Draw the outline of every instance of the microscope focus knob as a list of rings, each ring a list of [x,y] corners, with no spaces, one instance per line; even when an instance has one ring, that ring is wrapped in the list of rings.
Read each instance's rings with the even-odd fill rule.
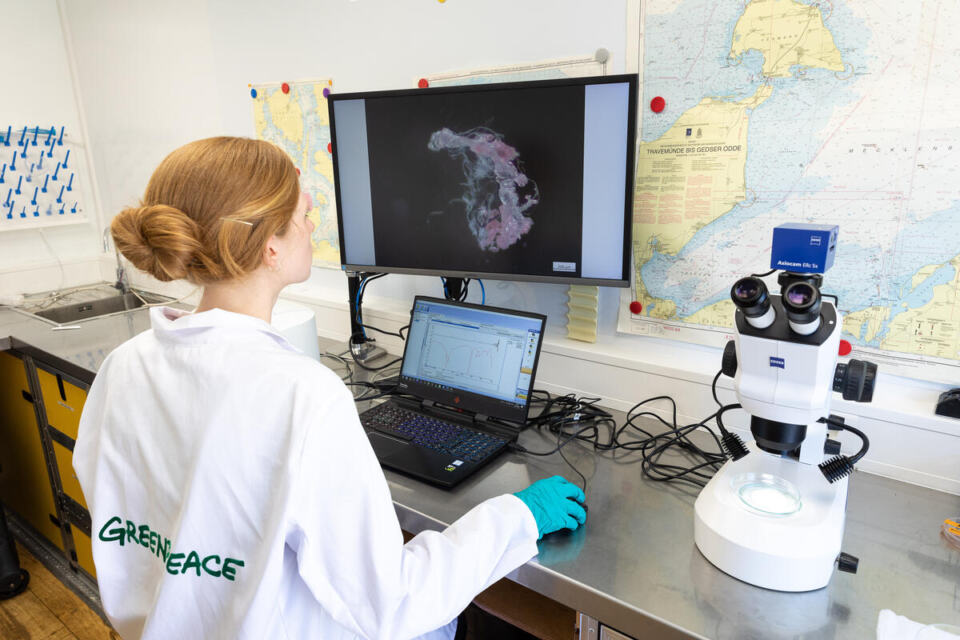
[[[859,560],[856,556],[853,556],[844,552],[841,552],[837,559],[838,570],[845,572],[854,574],[857,572]]]
[[[735,377],[737,366],[736,346],[734,341],[731,340],[726,343],[722,358],[722,365],[721,370],[723,375],[730,377]]]
[[[877,364],[863,360],[852,359],[847,363],[838,363],[836,367],[833,385],[833,390],[842,393],[844,399],[859,402],[871,402],[875,385],[877,370]]]

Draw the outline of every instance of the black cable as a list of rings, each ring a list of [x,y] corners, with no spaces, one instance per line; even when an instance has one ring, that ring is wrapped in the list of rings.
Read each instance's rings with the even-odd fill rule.
[[[443,286],[444,296],[446,299],[458,302],[464,302],[467,298],[469,291],[470,278],[463,278],[461,288],[459,295],[455,298],[452,297],[449,290],[447,282],[447,278],[441,276],[442,286]]]
[[[711,416],[700,422],[682,426],[668,423],[656,414],[651,414],[670,427],[669,431],[629,443],[624,443],[628,448],[641,451],[641,469],[645,476],[652,480],[662,482],[679,480],[703,487],[725,460],[720,442],[716,435],[705,423],[717,414]],[[701,428],[707,430],[717,447],[718,451],[708,451],[696,445],[687,436],[694,431]],[[678,454],[687,461],[687,465],[664,462],[662,457],[675,448],[679,448]],[[645,412],[629,416],[628,425],[646,434],[650,433],[637,426],[632,422],[643,415],[648,415],[653,412]]]
[[[740,407],[740,404],[721,405],[715,413],[696,423],[679,426],[676,419],[677,409],[674,399],[668,396],[657,396],[638,403],[628,412],[626,423],[615,435],[616,445],[627,450],[640,452],[642,457],[641,466],[644,475],[654,481],[683,481],[703,487],[729,455],[728,439],[734,438],[739,441],[739,437],[727,431],[722,422],[723,413]],[[651,402],[666,399],[672,404],[672,420],[668,421],[658,414],[651,411],[635,412],[642,406]],[[667,427],[669,431],[654,435],[634,423],[639,417],[652,417]],[[707,450],[695,444],[688,436],[698,429],[706,430],[717,447],[716,451]],[[671,450],[689,464],[663,462],[663,456]],[[642,434],[643,438],[627,441],[621,440],[623,434],[629,427]],[[720,439],[707,424],[710,420],[717,420],[717,425],[724,437]],[[715,391],[715,386],[720,375],[716,375],[711,386],[716,402],[720,404]]]
[[[587,478],[564,454],[563,449],[572,442],[577,441],[588,443],[595,451],[604,452],[617,448],[613,438],[616,424],[610,413],[596,406],[600,398],[585,397],[579,398],[572,394],[553,396],[544,390],[532,390],[531,395],[531,405],[543,405],[542,411],[538,415],[528,419],[527,426],[539,429],[546,427],[548,431],[557,435],[557,446],[550,450],[543,452],[531,451],[518,444],[511,445],[513,450],[535,456],[548,456],[559,453],[564,462],[582,479],[582,487],[585,493],[587,489]],[[605,442],[601,438],[602,427],[607,427],[609,435]]]
[[[585,496],[587,489],[587,483],[585,475],[576,468],[570,460],[566,458],[561,448],[558,452],[560,456],[567,465],[578,475],[579,475],[582,481],[582,485],[581,487]],[[560,438],[560,433],[558,431],[558,442]]]
[[[409,324],[402,327],[396,332],[389,331],[380,329],[371,325],[362,324],[359,325],[365,329],[375,331],[385,335],[391,336],[398,337],[402,340],[406,339],[402,332],[409,329]]]
[[[374,400],[394,394],[398,386],[398,381],[396,377],[378,381],[366,381],[346,382],[345,385],[349,387],[362,387],[374,392],[369,394],[364,393],[359,396],[354,395],[354,401],[357,402]]]
[[[771,275],[777,271],[776,269],[771,269],[770,271],[760,274],[756,274],[758,273],[751,274],[751,277],[762,278]]]
[[[512,450],[529,455],[539,457],[546,457],[558,453],[564,461],[582,480],[582,488],[585,494],[587,484],[585,475],[577,469],[573,463],[563,455],[562,449],[572,442],[580,438],[583,433],[587,431],[592,431],[596,429],[595,425],[588,425],[573,433],[567,433],[565,441],[563,438],[564,432],[557,429],[557,446],[550,450],[545,452],[539,452],[527,449],[518,443],[513,443],[510,447]]]
[[[389,274],[383,273],[379,273],[362,278],[359,287],[359,292],[357,302],[357,316],[356,320],[360,327],[365,330],[369,329],[385,335],[398,337],[402,340],[406,340],[402,333],[404,329],[408,329],[410,325],[406,325],[396,332],[387,331],[370,325],[364,324],[362,320],[362,308],[363,300],[368,284],[373,281],[384,277]],[[364,334],[355,334],[351,337],[351,341],[354,336]]]
[[[825,298],[833,298],[835,307],[839,308],[839,302],[838,297],[834,294],[821,293],[821,296]]]
[[[864,457],[869,448],[869,440],[865,433],[856,428],[849,425],[844,422],[837,421],[829,417],[821,418],[817,421],[824,423],[837,430],[846,430],[858,436],[862,442],[860,450],[853,456],[849,457],[850,465],[854,464]]]
[[[833,483],[853,473],[856,463],[865,455],[869,448],[869,441],[866,435],[861,431],[840,421],[828,417],[817,420],[836,428],[850,431],[861,439],[862,443],[860,450],[852,457],[841,454],[819,463],[818,467],[828,482]]]
[[[721,369],[714,377],[711,384],[711,390],[712,396],[717,405],[721,407],[724,405],[719,401],[716,390],[716,385],[720,376],[723,374]]]
[[[397,358],[381,366],[377,367],[371,367],[363,364],[358,361],[355,356],[353,358],[356,365],[363,369],[367,371],[380,371],[394,365],[402,360],[402,358]]]
[[[850,463],[854,464],[864,457],[869,448],[869,440],[865,433],[854,427],[845,424],[844,428],[858,436],[863,441],[860,449],[854,456],[850,457]]]
[[[332,354],[327,352],[319,355],[320,359],[326,358],[331,359],[339,363],[346,369],[348,375],[341,376],[341,380],[346,380],[352,382],[354,373],[348,361],[340,355]]]

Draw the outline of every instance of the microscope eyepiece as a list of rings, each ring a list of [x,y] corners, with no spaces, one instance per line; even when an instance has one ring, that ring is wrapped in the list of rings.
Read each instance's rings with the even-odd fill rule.
[[[818,291],[808,283],[798,282],[788,289],[786,293],[787,302],[798,308],[805,308],[811,306],[819,295]]]
[[[813,333],[819,328],[820,322],[821,294],[818,287],[810,282],[801,280],[790,283],[783,289],[782,302],[785,309],[790,327],[793,331],[802,335],[808,335]]]
[[[743,313],[748,323],[758,329],[764,329],[770,326],[775,318],[775,313],[771,307],[771,303],[765,283],[761,279],[754,277],[746,277],[737,281],[731,289],[731,298],[734,303]]]
[[[766,287],[762,280],[754,277],[747,277],[739,280],[734,284],[731,294],[735,302],[739,301],[748,304],[753,304],[766,295]]]

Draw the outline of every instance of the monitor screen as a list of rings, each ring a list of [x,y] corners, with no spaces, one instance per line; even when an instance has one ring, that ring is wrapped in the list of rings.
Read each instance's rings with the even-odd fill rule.
[[[399,381],[405,391],[412,391],[425,398],[500,418],[522,421],[526,418],[546,317],[541,315],[423,297],[417,297],[414,303]]]
[[[624,286],[628,286],[637,85],[636,75],[331,95],[329,106],[342,266],[348,270]]]

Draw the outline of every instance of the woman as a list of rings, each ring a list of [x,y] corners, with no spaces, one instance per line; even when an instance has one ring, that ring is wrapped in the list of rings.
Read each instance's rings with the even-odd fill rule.
[[[540,481],[517,494],[495,497],[480,504],[443,532],[423,532],[405,545],[385,479],[359,422],[351,394],[334,373],[294,349],[268,324],[280,290],[309,276],[311,261],[310,195],[300,193],[296,168],[282,151],[267,142],[236,138],[213,138],[194,142],[172,152],[153,173],[141,205],[120,212],[110,226],[117,248],[137,267],[164,281],[183,279],[205,286],[200,304],[192,315],[164,307],[151,309],[152,327],[109,354],[89,391],[74,454],[74,465],[92,515],[93,552],[104,610],[123,638],[371,638],[454,637],[457,614],[483,589],[537,554],[536,539],[559,528],[576,528],[585,518],[580,489],[558,477]]]

